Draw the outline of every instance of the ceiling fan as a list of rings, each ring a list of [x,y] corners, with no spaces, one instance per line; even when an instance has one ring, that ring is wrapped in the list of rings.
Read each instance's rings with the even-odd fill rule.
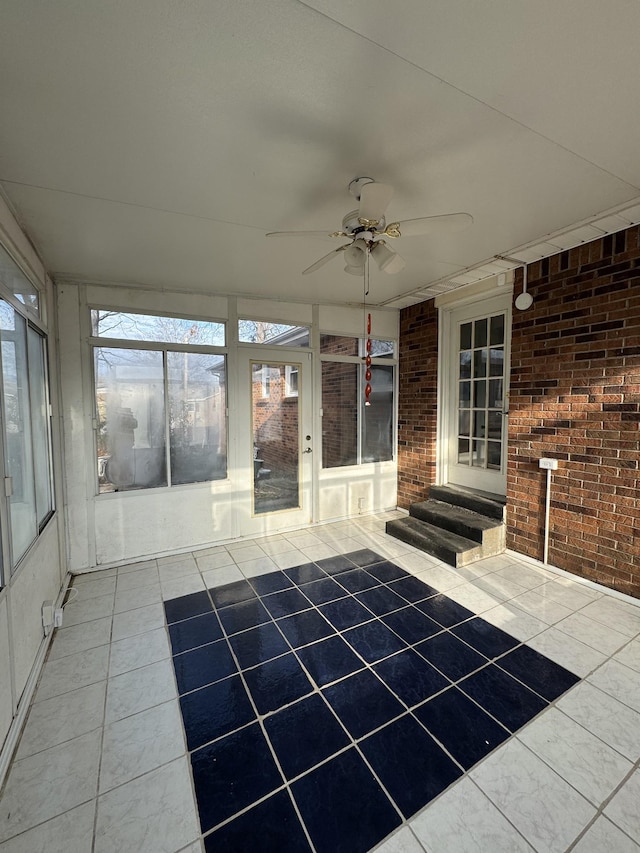
[[[412,219],[386,224],[385,213],[394,191],[390,185],[378,183],[369,177],[359,177],[350,182],[349,191],[359,203],[359,208],[344,215],[341,231],[291,231],[269,232],[266,237],[321,237],[348,238],[349,242],[333,250],[304,270],[302,274],[309,274],[319,269],[333,258],[343,253],[346,264],[344,270],[348,273],[362,276],[369,256],[373,257],[381,271],[391,274],[400,272],[406,264],[403,258],[389,246],[385,238],[392,239],[458,231],[470,226],[473,222],[472,216],[466,213],[456,213]]]

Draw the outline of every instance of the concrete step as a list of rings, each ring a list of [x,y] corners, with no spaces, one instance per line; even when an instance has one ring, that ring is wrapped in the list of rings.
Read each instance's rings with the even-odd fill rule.
[[[473,511],[480,514],[499,521],[503,521],[506,501],[504,497],[487,493],[450,486],[432,486],[429,490],[429,498],[444,502]]]
[[[412,504],[410,508],[410,515],[421,520],[475,542],[481,544],[488,554],[500,553],[505,548],[505,527],[503,522],[472,510],[434,499],[430,499],[423,502]]]
[[[485,556],[482,545],[471,540],[417,518],[411,516],[387,522],[386,527],[387,533],[457,568],[461,568]]]

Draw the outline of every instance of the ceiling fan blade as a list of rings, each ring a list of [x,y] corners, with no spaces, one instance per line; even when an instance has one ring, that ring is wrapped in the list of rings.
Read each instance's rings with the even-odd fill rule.
[[[321,258],[302,272],[303,275],[310,274],[323,266],[331,260],[336,254],[344,251],[351,244],[349,243],[335,249],[330,252]]]
[[[331,232],[327,230],[325,231],[282,231],[270,232],[265,235],[268,237],[309,237],[332,238],[335,232]]]
[[[405,220],[398,223],[401,236],[405,237],[418,236],[430,234],[438,234],[451,233],[463,230],[468,227],[473,223],[473,218],[470,214],[464,213],[449,214]]]
[[[359,219],[377,222],[383,218],[386,208],[394,194],[394,190],[392,186],[375,182],[371,182],[362,187],[360,196]]]

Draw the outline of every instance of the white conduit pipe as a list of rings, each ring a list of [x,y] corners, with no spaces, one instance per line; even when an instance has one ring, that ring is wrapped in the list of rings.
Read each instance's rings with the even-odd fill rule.
[[[551,485],[551,474],[553,470],[557,470],[558,466],[558,460],[551,458],[541,458],[539,461],[539,468],[546,470],[546,482],[545,515],[544,530],[544,564],[548,564],[549,536],[550,505]]]
[[[551,480],[551,470],[547,468],[546,475],[546,492],[545,511],[544,534],[544,556],[543,560],[544,564],[548,564],[549,536],[550,504]]]

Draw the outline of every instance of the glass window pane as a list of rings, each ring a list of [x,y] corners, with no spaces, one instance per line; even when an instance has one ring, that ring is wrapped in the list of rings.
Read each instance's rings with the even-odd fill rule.
[[[475,378],[484,377],[487,373],[487,349],[482,349],[474,352],[474,370],[473,374]]]
[[[488,437],[492,439],[501,440],[502,436],[502,412],[488,412]]]
[[[488,407],[491,408],[502,409],[503,405],[503,379],[491,379],[489,382],[489,392]]]
[[[238,325],[239,342],[244,343],[250,343],[288,346],[293,347],[308,347],[310,342],[309,327],[283,324],[266,321],[259,321],[240,319]]]
[[[496,346],[504,344],[504,313],[491,318],[490,323],[490,340],[489,342],[491,346]]]
[[[4,390],[3,407],[6,450],[5,466],[7,475],[11,478],[12,493],[8,499],[13,565],[18,562],[38,533],[33,464],[31,415],[27,353],[27,322],[5,302],[0,300],[0,333]]]
[[[299,507],[299,461],[300,457],[299,422],[299,401],[297,397],[285,398],[287,368],[294,365],[276,364],[267,365],[271,372],[272,378],[269,400],[264,400],[260,393],[262,365],[253,363],[252,368],[252,420],[254,479],[254,510],[256,514]]]
[[[477,438],[484,438],[486,433],[485,434],[486,426],[486,413],[483,411],[475,411],[473,418],[474,423],[473,430],[473,435]]]
[[[324,354],[339,355],[360,356],[359,343],[359,338],[357,337],[323,334],[320,335],[320,352]]]
[[[486,389],[487,383],[485,379],[474,381],[474,407],[479,408],[484,408],[486,405]]]
[[[470,433],[470,411],[459,411],[458,416],[458,434],[462,436],[468,436]]]
[[[211,346],[222,346],[225,342],[225,323],[134,313],[92,309],[91,314],[93,337],[121,338],[128,340],[162,342],[166,343]]]
[[[487,346],[487,330],[488,322],[486,318],[474,321],[474,348],[483,347]]]
[[[471,377],[471,352],[467,351],[459,353],[459,379],[467,379]]]
[[[463,381],[459,383],[459,408],[469,408],[470,404],[471,382],[467,381]]]
[[[472,458],[471,463],[473,467],[478,467],[485,468],[485,440],[474,440],[472,443]]]
[[[334,362],[322,362],[322,463],[324,468],[330,468],[357,464],[357,439],[359,394],[358,372],[362,368],[357,364]]]
[[[38,526],[40,527],[53,508],[53,503],[50,460],[50,443],[49,420],[46,383],[45,339],[32,328],[28,328],[28,346],[31,412],[33,440],[36,510]]]
[[[363,406],[364,411],[362,437],[362,463],[392,460],[393,416],[393,396],[394,368],[390,366],[375,366],[371,368],[372,377],[370,381],[372,389],[369,399],[370,406]]]
[[[39,293],[36,287],[33,285],[4,248],[0,245],[0,280],[11,293],[23,304],[35,314],[39,315]]]
[[[460,325],[460,337],[459,350],[464,350],[471,349],[472,345],[472,323],[465,323]]]
[[[211,354],[168,352],[167,359],[169,406],[171,483],[176,484],[200,482],[225,478],[227,472],[226,445],[226,376],[224,356]]]
[[[504,364],[504,352],[503,348],[490,348],[490,376],[503,376]]]
[[[469,439],[463,438],[458,438],[458,463],[468,465],[469,463],[469,451],[470,443]]]
[[[394,358],[394,342],[386,340],[379,340],[371,339],[371,349],[370,353],[373,358]],[[366,353],[363,348],[363,354],[367,354]],[[363,339],[363,345],[365,342]]]
[[[98,419],[98,468],[100,492],[128,490],[167,485],[165,446],[165,414],[163,360],[162,352],[144,350],[97,347],[95,351],[96,408]]]
[[[488,441],[488,450],[487,467],[493,469],[501,469],[501,444],[497,442]]]

